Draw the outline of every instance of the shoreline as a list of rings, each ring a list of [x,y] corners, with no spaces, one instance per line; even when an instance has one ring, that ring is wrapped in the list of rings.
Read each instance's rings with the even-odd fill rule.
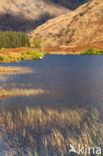
[[[72,52],[45,52],[46,55],[80,55],[81,52],[74,52],[76,53]]]
[[[22,48],[7,49],[2,50],[1,48],[0,53],[0,63],[9,63],[12,62],[10,63],[15,62],[26,60],[37,60],[42,59],[44,58],[44,54],[42,52],[32,49],[34,48],[30,48],[20,47]]]
[[[37,51],[32,48],[26,47],[22,47],[18,48],[6,49],[2,50],[1,48],[0,53],[0,63],[8,63],[17,62],[25,60],[39,60],[44,58],[44,55],[103,55],[103,50],[96,49],[94,48],[83,51],[79,51],[73,52],[75,51],[71,52],[63,51],[47,52],[42,53],[41,51]]]

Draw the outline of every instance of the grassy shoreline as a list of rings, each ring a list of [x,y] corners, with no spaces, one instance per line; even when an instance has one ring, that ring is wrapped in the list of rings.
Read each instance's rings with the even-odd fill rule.
[[[80,53],[82,55],[103,55],[103,50],[92,48],[87,50],[86,50]]]
[[[89,49],[82,51],[74,51],[76,52],[72,51],[74,52],[70,51],[71,52],[67,51],[69,52],[62,51],[48,52],[44,53],[50,55],[103,55],[103,50],[94,48],[89,48]]]
[[[1,49],[0,52],[0,61],[1,63],[6,62],[15,62],[25,60],[36,60],[41,59],[45,56],[44,55],[43,53],[38,51],[31,48],[15,48],[13,49]]]
[[[55,52],[45,52],[46,55],[80,55],[81,52],[80,51],[74,52],[69,52],[61,51],[57,51]]]
[[[0,63],[11,62],[15,62],[25,60],[36,60],[44,58],[44,54],[42,52],[35,50],[32,48],[26,48],[20,47],[22,48],[6,49],[1,49],[0,52]],[[84,51],[68,52],[63,51],[53,52],[45,52],[45,54],[50,55],[103,55],[103,50],[96,49],[94,48],[90,48],[92,49],[88,49]]]

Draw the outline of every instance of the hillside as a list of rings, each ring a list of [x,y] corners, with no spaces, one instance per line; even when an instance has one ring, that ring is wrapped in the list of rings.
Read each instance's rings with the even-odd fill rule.
[[[49,0],[19,0],[21,1],[15,0],[0,0],[0,29],[3,30],[10,30],[10,29],[18,31],[28,31],[32,30],[37,26],[43,23],[47,20],[51,18],[55,17],[59,15],[68,13],[70,12],[69,9],[66,8],[60,5]]]
[[[0,30],[9,30],[11,29],[17,31],[24,31],[29,32],[37,27],[37,26],[42,24],[46,21],[52,18],[56,17],[60,15],[70,13],[71,12],[82,4],[89,0],[19,0],[21,1],[15,0],[0,0]]]
[[[30,34],[32,40],[36,35],[42,36],[41,37],[43,41],[45,50],[48,51],[71,51],[73,52],[83,50],[85,49],[94,47],[95,48],[99,48],[103,49],[103,1],[101,0],[91,0],[91,1],[81,6],[76,10],[70,14],[64,15],[62,15],[46,22],[46,23],[40,26]]]

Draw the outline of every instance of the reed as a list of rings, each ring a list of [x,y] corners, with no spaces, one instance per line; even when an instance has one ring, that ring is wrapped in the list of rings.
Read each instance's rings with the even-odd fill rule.
[[[6,131],[7,132],[12,136],[11,138],[7,137],[10,145],[10,141],[15,143],[16,148],[19,148],[21,144],[23,147],[27,152],[36,153],[35,155],[39,155],[46,156],[51,154],[52,155],[66,155],[69,149],[69,145],[72,144],[76,149],[78,144],[80,144],[83,148],[85,145],[90,146],[96,145],[97,146],[103,145],[103,123],[101,119],[100,121],[100,113],[97,108],[92,108],[88,111],[85,107],[80,109],[78,108],[74,110],[72,109],[64,109],[64,108],[58,111],[57,109],[43,108],[42,110],[40,107],[32,108],[26,107],[25,110],[21,110],[20,108],[12,110],[2,111],[0,118],[0,124],[3,130],[4,130],[4,134],[7,135]],[[28,146],[29,144],[29,148],[28,150]]]
[[[1,89],[0,92],[0,97],[3,97],[1,98],[6,97],[12,97],[17,96],[15,97],[20,96],[34,96],[46,93],[47,92],[41,89],[22,89],[14,88],[9,90],[3,89]]]
[[[20,67],[8,66],[4,67],[6,66],[1,66],[0,69],[0,75],[11,75],[16,74],[14,75],[19,74],[33,73],[34,72],[31,68],[25,67]]]

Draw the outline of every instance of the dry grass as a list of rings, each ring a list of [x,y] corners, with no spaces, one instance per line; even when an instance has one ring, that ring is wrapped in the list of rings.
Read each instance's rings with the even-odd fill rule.
[[[8,67],[1,66],[0,69],[0,75],[7,75],[20,74],[33,73],[33,71],[29,68],[25,67],[21,67],[7,66]]]
[[[16,48],[6,49],[4,50],[0,49],[0,54],[11,55],[9,54],[13,55],[11,54],[15,53],[13,54],[18,53],[16,54],[27,51],[32,49],[33,48],[21,47],[20,48]]]
[[[7,97],[20,96],[35,96],[39,94],[43,94],[47,91],[45,91],[41,89],[21,89],[15,88],[13,89],[7,90],[5,89],[1,89],[0,92],[0,97]]]
[[[5,82],[11,77],[9,76],[20,74],[29,74],[38,72],[36,71],[35,71],[30,68],[26,67],[22,67],[8,66],[0,66],[0,80],[2,84],[2,85],[8,87],[6,86],[10,85],[10,87],[16,86],[15,87],[18,85],[14,84],[9,84],[3,82]],[[20,87],[24,87],[24,84],[19,84]],[[30,86],[29,84],[28,86]]]
[[[22,146],[23,144],[23,148],[27,150],[27,152],[34,152],[38,155],[45,156],[43,155],[47,156],[51,153],[53,155],[57,155],[55,154],[62,155],[67,154],[68,149],[70,144],[74,145],[77,149],[77,145],[80,144],[83,148],[86,144],[88,146],[92,145],[97,146],[103,145],[103,123],[100,119],[100,113],[96,108],[92,108],[88,111],[87,109],[83,108],[80,109],[78,108],[74,110],[70,109],[63,109],[59,111],[55,109],[44,108],[43,111],[40,107],[36,108],[32,108],[26,107],[27,108],[23,111],[20,109],[3,111],[1,114],[0,119],[0,123],[2,128],[3,128],[5,135],[7,130],[10,134],[11,134],[12,138],[8,138],[8,142],[12,141],[16,144],[16,148],[19,148],[21,144]],[[28,145],[29,143],[29,147],[28,149]]]
[[[92,43],[90,47],[87,45],[84,45],[82,42],[80,45],[72,47],[70,46],[60,46],[62,47],[58,46],[50,46],[45,48],[44,50],[46,54],[69,54],[76,55],[80,55],[82,51],[85,51],[89,49],[90,48],[92,49],[95,48],[100,50],[103,51],[103,41],[98,42],[100,41],[93,43]]]
[[[21,96],[35,96],[39,94],[44,94],[45,92],[44,90],[40,89],[21,89],[15,88],[7,90],[8,89],[4,89],[4,86],[8,87],[8,84],[3,84],[3,88],[1,89],[0,90],[0,97],[2,98],[6,97]],[[19,74],[33,73],[34,71],[31,70],[33,69],[22,67],[11,67],[7,66],[9,67],[0,67],[0,79],[1,81],[5,81],[9,78],[7,76]],[[11,88],[12,87],[16,87],[18,85],[16,84],[9,84]],[[19,84],[18,87],[24,87],[24,84]],[[25,85],[26,87],[29,85]]]

